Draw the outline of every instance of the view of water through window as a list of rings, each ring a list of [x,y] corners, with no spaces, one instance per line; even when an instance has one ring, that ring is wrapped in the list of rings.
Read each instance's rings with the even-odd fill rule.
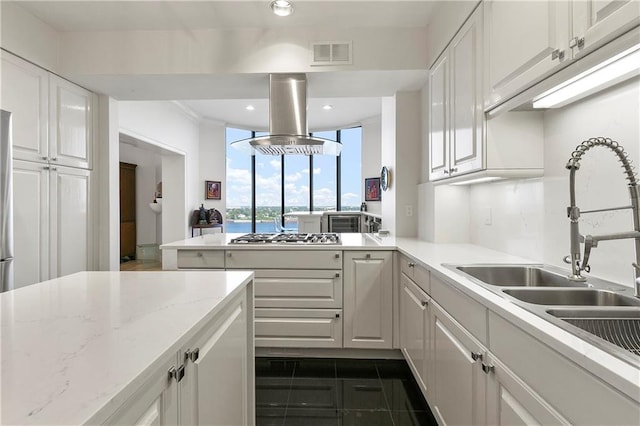
[[[312,204],[314,211],[338,210],[338,198],[341,202],[340,210],[359,210],[362,197],[361,156],[362,143],[360,127],[347,129],[314,133],[315,136],[333,140],[340,138],[343,144],[342,155],[338,158],[327,155],[303,156],[296,155],[282,156],[249,155],[230,146],[231,142],[252,137],[252,131],[230,128],[226,128],[226,144],[227,190],[225,231],[231,233],[251,233],[255,222],[255,232],[262,233],[280,232],[282,224],[288,230],[297,230],[297,220],[293,217],[283,217],[283,213],[309,211]],[[338,167],[341,167],[340,186],[340,195],[338,191]],[[253,212],[252,200],[255,200],[255,216]],[[256,137],[265,133],[255,133]]]

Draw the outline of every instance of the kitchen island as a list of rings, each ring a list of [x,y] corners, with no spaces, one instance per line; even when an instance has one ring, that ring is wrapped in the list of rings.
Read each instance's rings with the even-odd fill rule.
[[[478,284],[448,265],[453,264],[536,264],[530,260],[469,244],[436,244],[409,238],[380,237],[374,234],[340,234],[341,244],[320,245],[280,244],[231,244],[240,233],[212,238],[201,237],[162,245],[165,268],[190,268],[250,269],[256,272],[256,345],[258,353],[306,356],[337,356],[382,357],[404,356],[440,423],[488,424],[637,424],[640,419],[640,357],[631,355],[622,358],[593,341],[596,337],[570,331],[542,318],[509,299]]]
[[[1,424],[254,424],[253,276],[251,272],[175,272],[82,272],[0,294],[2,314]]]

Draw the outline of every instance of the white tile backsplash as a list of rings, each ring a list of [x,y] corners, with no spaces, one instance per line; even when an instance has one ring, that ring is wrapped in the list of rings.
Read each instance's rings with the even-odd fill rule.
[[[569,173],[565,166],[574,148],[585,139],[599,136],[612,138],[622,144],[637,167],[640,159],[640,79],[636,78],[566,107],[545,112],[544,123],[544,178],[491,183],[472,186],[470,190],[470,239],[472,243],[566,268],[561,259],[569,253],[569,223],[566,212],[569,201]],[[610,150],[597,147],[586,153],[576,176],[577,204],[582,210],[629,205],[629,194],[620,164]],[[632,264],[634,260],[633,241],[603,241],[591,252],[592,275],[632,286]],[[632,220],[630,210],[581,216],[580,231],[589,235],[632,230]],[[492,225],[484,225],[487,208],[491,209]]]

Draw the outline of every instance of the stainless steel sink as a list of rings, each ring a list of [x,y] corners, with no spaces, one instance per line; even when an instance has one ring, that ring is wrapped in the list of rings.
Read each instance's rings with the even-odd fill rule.
[[[559,273],[555,273],[538,266],[508,265],[470,265],[468,266],[457,266],[456,269],[486,284],[503,287],[588,287],[588,283],[571,281],[565,276]]]
[[[521,301],[541,305],[565,305],[588,306],[596,307],[603,306],[640,306],[640,299],[605,290],[572,288],[573,289],[504,289],[503,292],[508,295]]]
[[[547,313],[587,332],[603,339],[636,355],[640,355],[640,309],[627,310],[615,309],[548,309]]]

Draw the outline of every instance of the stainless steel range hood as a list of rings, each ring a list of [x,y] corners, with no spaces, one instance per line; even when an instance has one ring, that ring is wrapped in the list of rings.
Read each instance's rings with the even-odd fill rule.
[[[342,147],[340,142],[309,136],[307,121],[307,82],[305,74],[270,74],[269,79],[270,88],[269,103],[269,135],[260,137],[237,141],[230,144],[235,148],[253,153],[257,152],[266,155],[310,155],[314,154],[339,155]]]

